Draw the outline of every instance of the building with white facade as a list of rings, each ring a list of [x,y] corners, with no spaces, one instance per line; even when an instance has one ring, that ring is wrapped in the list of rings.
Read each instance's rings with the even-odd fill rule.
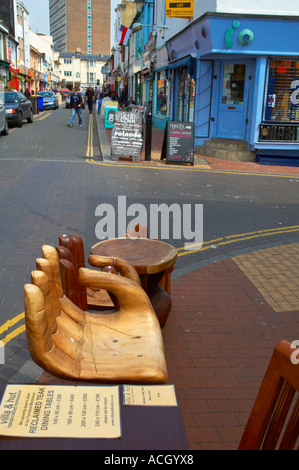
[[[52,36],[48,36],[41,34],[37,34],[31,30],[29,31],[31,54],[31,62],[30,67],[31,71],[29,74],[31,80],[30,89],[32,88],[36,91],[44,90],[58,87],[59,83],[59,64],[54,55],[54,48]]]
[[[60,81],[62,88],[66,87],[71,89],[74,87],[78,87],[84,90],[89,86],[101,88],[103,85],[104,77],[102,71],[103,65],[107,62],[108,56],[86,54],[61,52],[59,54],[59,71]]]
[[[20,0],[16,0],[15,3],[15,38],[18,42],[17,67],[19,71],[18,75],[19,87],[24,87],[26,79],[28,76],[28,71],[30,67],[30,50],[29,27],[29,11],[26,6],[25,3]]]

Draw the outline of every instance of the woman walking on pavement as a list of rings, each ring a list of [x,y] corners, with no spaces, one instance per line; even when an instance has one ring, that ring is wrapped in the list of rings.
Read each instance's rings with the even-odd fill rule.
[[[88,104],[89,110],[90,115],[92,113],[93,105],[94,96],[94,92],[91,86],[89,86],[86,92],[86,96]]]
[[[71,96],[70,105],[72,112],[70,120],[68,123],[68,127],[72,127],[75,119],[76,114],[78,115],[79,125],[81,128],[82,124],[82,106],[83,102],[81,94],[76,93],[78,92],[77,88],[72,90],[74,91],[73,92]]]

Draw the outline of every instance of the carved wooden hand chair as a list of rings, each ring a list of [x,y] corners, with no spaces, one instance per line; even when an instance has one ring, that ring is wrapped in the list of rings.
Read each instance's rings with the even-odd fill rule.
[[[25,310],[26,328],[29,350],[33,360],[49,373],[58,377],[81,381],[124,383],[166,383],[167,373],[162,335],[159,323],[146,293],[137,283],[121,276],[83,268],[79,268],[79,280],[81,285],[95,289],[104,289],[110,292],[116,297],[119,306],[114,313],[92,313],[82,310],[63,294],[57,250],[50,246],[43,246],[42,251],[43,257],[36,260],[37,269],[32,272],[32,284],[25,284]]]
[[[290,345],[287,341],[281,341],[275,348],[267,370],[261,385],[239,445],[239,450],[287,450],[298,449],[299,444],[298,440],[299,434],[299,399],[298,395],[299,387],[299,367],[298,358],[299,352],[296,354],[295,348]]]

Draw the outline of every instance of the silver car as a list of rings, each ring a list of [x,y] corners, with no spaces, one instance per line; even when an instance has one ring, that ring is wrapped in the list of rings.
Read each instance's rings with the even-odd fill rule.
[[[8,121],[6,113],[6,110],[2,101],[0,97],[0,135],[8,135]]]

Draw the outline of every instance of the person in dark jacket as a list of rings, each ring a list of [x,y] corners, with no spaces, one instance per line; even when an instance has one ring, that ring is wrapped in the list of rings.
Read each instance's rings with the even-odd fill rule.
[[[78,116],[79,124],[80,128],[83,124],[82,117],[82,103],[83,105],[82,95],[77,92],[78,90],[73,88],[73,92],[71,96],[70,105],[72,112],[71,117],[68,123],[69,128],[74,126],[73,125],[75,119],[76,113]]]
[[[94,91],[91,86],[89,86],[86,92],[86,97],[89,109],[89,113],[91,114],[92,113],[94,97]]]

